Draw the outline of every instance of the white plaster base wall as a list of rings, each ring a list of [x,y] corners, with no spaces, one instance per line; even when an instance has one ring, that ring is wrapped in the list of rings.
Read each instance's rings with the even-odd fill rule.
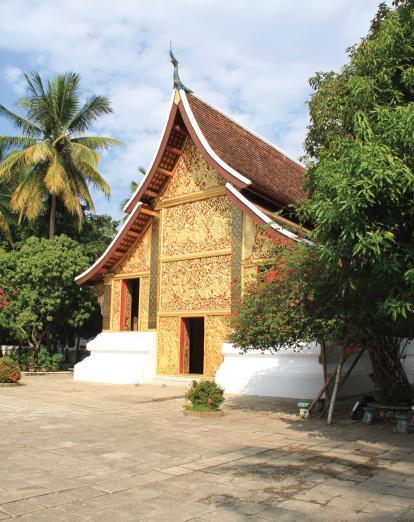
[[[156,332],[103,332],[87,344],[87,349],[91,355],[75,365],[74,370],[74,380],[79,381],[88,381],[118,384],[132,384],[148,382],[154,378],[156,369]]]
[[[320,351],[319,345],[312,345],[304,351],[296,352],[289,350],[283,350],[277,353],[267,352],[263,353],[253,351],[243,354],[231,344],[225,342],[222,348],[224,359],[216,374],[216,382],[224,388],[227,393],[308,399],[314,398],[322,386],[323,380],[323,370],[319,359]],[[341,391],[341,397],[357,395],[372,392],[374,387],[369,375],[372,372],[368,354],[364,354],[358,363]],[[407,349],[407,356],[403,362],[409,381],[414,383],[414,344],[410,343]],[[329,359],[328,370],[330,374],[336,365],[335,360],[331,355]],[[350,359],[345,366],[343,371],[346,372],[353,359]]]

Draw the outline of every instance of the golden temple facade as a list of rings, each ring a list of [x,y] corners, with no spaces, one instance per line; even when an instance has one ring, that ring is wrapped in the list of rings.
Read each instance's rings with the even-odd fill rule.
[[[156,371],[158,375],[198,375],[213,377],[222,361],[222,346],[226,339],[229,327],[228,317],[245,283],[269,257],[269,235],[278,235],[295,241],[295,223],[286,209],[284,217],[274,217],[300,198],[303,168],[281,151],[194,95],[176,88],[173,94],[170,112],[154,162],[140,186],[125,208],[129,217],[107,250],[93,266],[77,278],[78,282],[92,284],[97,288],[103,319],[103,330],[112,332],[155,331],[157,336]],[[280,182],[280,191],[273,186]]]

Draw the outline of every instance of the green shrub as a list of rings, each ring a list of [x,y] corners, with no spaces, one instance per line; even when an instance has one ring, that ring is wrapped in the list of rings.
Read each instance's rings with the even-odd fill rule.
[[[21,373],[20,369],[19,364],[10,357],[6,356],[0,358],[0,383],[14,383],[18,382],[21,378]]]
[[[60,369],[62,364],[63,358],[62,354],[56,353],[55,353],[51,355],[50,360],[50,370],[52,371],[56,371]]]
[[[42,370],[47,371],[55,371],[59,370],[63,359],[62,355],[57,353],[53,354],[49,354],[45,347],[41,347],[38,354],[37,359],[37,364]]]
[[[45,347],[41,347],[37,356],[37,365],[42,368],[42,370],[46,371],[49,370],[50,364],[50,356],[46,348]]]
[[[185,396],[186,399],[191,402],[192,409],[199,410],[206,410],[217,411],[222,403],[224,402],[224,390],[213,381],[209,381],[203,380],[199,381],[193,380]]]

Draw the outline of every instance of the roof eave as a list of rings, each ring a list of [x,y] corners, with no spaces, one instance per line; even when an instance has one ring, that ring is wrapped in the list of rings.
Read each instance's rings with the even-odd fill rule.
[[[128,232],[133,225],[136,218],[141,211],[143,204],[144,203],[138,202],[112,241],[103,254],[86,270],[75,278],[75,282],[80,285],[87,282],[99,273],[99,272],[111,257],[122,240],[128,233]]]
[[[275,222],[262,211],[258,208],[244,196],[234,187],[230,183],[226,183],[225,187],[227,196],[232,200],[234,204],[253,219],[257,223],[261,225],[268,225],[270,233],[278,233],[293,241],[310,243],[306,240],[305,240],[296,234],[288,230]]]

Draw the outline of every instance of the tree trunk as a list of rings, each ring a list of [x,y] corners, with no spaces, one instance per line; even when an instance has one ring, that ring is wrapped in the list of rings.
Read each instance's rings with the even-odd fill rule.
[[[51,198],[50,216],[49,223],[49,239],[54,239],[55,235],[55,229],[56,211],[57,199],[56,195],[52,195]]]
[[[401,339],[397,338],[384,338],[376,343],[375,347],[369,350],[370,358],[373,371],[373,379],[386,403],[400,405],[411,404],[412,396],[412,392],[411,387],[404,369],[401,363],[400,350]]]
[[[335,383],[330,402],[327,423],[328,425],[332,424],[332,419],[336,400],[340,384],[342,368],[345,360],[346,360],[346,349],[344,348],[339,360],[337,368]]]

